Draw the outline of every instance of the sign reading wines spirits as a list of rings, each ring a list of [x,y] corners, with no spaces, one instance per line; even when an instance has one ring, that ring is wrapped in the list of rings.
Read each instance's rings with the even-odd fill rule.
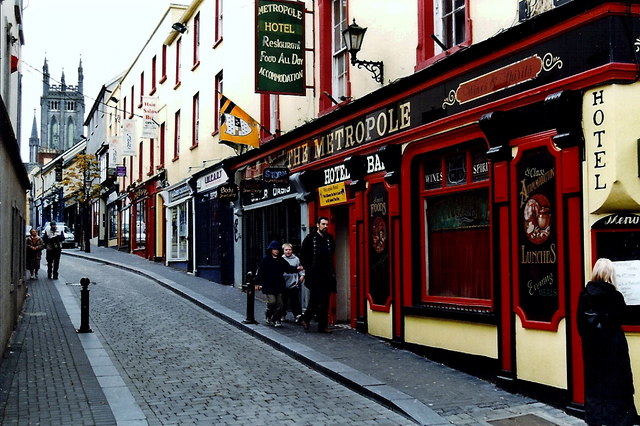
[[[274,93],[300,95],[305,95],[305,73],[304,58],[305,54],[304,29],[304,3],[278,0],[258,0],[257,5],[256,64],[256,92]]]

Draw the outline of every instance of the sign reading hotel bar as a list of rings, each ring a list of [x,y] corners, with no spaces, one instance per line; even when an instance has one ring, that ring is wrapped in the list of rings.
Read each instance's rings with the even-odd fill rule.
[[[518,228],[518,267],[519,271],[518,304],[523,311],[528,321],[551,322],[553,316],[559,308],[558,229],[558,207],[556,203],[556,161],[546,147],[542,147],[524,151],[516,166],[517,198],[517,212],[516,221]]]
[[[256,23],[257,27],[256,38],[256,92],[301,95],[305,95],[305,73],[304,58],[305,54],[304,29],[304,3],[278,0],[259,0],[257,4]]]

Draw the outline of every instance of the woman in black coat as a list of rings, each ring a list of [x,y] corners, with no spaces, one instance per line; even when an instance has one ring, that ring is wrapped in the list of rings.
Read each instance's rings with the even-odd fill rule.
[[[600,258],[594,265],[591,281],[588,282],[579,299],[577,325],[582,341],[584,364],[586,421],[588,425],[636,425],[636,411],[633,398],[634,388],[628,347],[621,323],[626,306],[623,296],[615,287],[615,272],[612,262],[608,259]]]

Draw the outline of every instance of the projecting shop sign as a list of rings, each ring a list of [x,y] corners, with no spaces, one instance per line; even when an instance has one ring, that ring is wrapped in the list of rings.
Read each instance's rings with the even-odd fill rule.
[[[296,2],[268,0],[258,0],[257,5],[256,22],[257,26],[256,39],[256,92],[261,92],[300,95],[305,95],[304,38],[304,4]]]

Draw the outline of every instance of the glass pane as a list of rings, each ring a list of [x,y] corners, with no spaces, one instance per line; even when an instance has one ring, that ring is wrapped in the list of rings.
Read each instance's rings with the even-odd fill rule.
[[[460,44],[464,42],[466,38],[465,35],[465,12],[463,8],[455,12],[454,16],[455,22],[454,21],[455,35],[455,44]]]
[[[472,153],[472,182],[484,181],[489,179],[489,165],[487,156],[485,150],[480,150]]]
[[[445,158],[446,186],[454,186],[458,185],[465,184],[467,179],[466,164],[466,155],[463,151],[463,153],[456,154],[449,156]]]
[[[424,189],[434,189],[442,187],[442,169],[441,158],[437,157],[439,158],[431,159],[425,162],[424,169]]]

